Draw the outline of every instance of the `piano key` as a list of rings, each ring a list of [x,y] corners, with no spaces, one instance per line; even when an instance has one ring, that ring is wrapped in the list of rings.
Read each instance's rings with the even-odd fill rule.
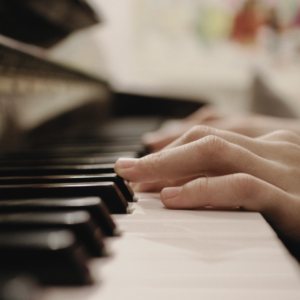
[[[36,280],[30,275],[18,274],[11,272],[8,274],[4,274],[0,272],[0,300],[38,300],[40,297],[40,291],[41,289]]]
[[[98,197],[87,197],[85,198],[66,198],[58,199],[54,198],[50,199],[38,199],[18,200],[14,200],[0,201],[0,209],[1,213],[24,212],[32,212],[36,211],[43,212],[47,211],[48,212],[54,211],[83,210],[88,211],[91,215],[93,220],[101,229],[103,233],[107,236],[116,236],[121,235],[110,215],[105,205],[102,200]]]
[[[145,155],[145,146],[142,144],[120,145],[107,145],[95,144],[91,145],[86,143],[84,144],[58,145],[46,146],[35,147],[34,149],[28,149],[27,152],[56,154],[62,155],[63,154],[71,154],[75,153],[79,154],[102,153],[109,153],[114,154],[112,153],[127,152],[135,152],[141,155]],[[24,150],[23,153],[27,153]]]
[[[32,152],[36,149],[49,148],[60,146],[65,146],[70,147],[86,145],[92,146],[115,147],[114,152],[135,151],[140,152],[140,151],[144,152],[147,148],[141,141],[141,137],[128,137],[124,136],[120,137],[111,137],[107,136],[103,137],[95,136],[88,136],[72,137],[68,135],[64,136],[57,135],[53,137],[46,136],[47,138],[43,137],[34,139],[26,146],[21,148],[21,151]],[[13,152],[8,153],[8,155],[17,155],[21,152],[17,149]]]
[[[89,254],[95,257],[106,256],[107,254],[103,241],[103,236],[100,228],[96,226],[94,222],[93,222],[89,213],[85,211],[78,211],[74,212],[70,211],[70,212],[39,213],[35,212],[28,213],[0,214],[0,230],[32,230],[36,228],[43,229],[67,229],[73,232],[77,238],[84,246]]]
[[[27,231],[0,231],[0,258],[1,272],[7,273],[12,272],[16,272],[33,274],[42,284],[72,285],[92,284],[92,278],[86,265],[87,257],[83,247],[78,245],[75,235],[71,231],[65,230],[43,230]]]
[[[122,178],[114,173],[109,173],[107,174],[98,174],[76,175],[59,175],[37,176],[18,176],[4,177],[0,177],[0,185],[21,184],[49,183],[63,183],[84,182],[114,182],[118,187],[122,193],[125,198],[127,202],[134,202],[134,194],[132,190],[127,181]]]
[[[72,157],[91,157],[110,156],[127,155],[132,156],[132,155],[136,156],[137,152],[135,151],[125,151],[105,152],[101,152],[97,151],[89,153],[84,153],[73,151],[75,152],[68,152],[50,151],[48,148],[48,151],[34,151],[34,149],[24,151],[22,149],[15,152],[10,152],[0,156],[5,159],[0,160],[3,161],[6,159],[21,159],[25,158],[25,159],[38,157],[39,158]],[[49,145],[49,148],[51,148],[51,145]]]
[[[111,182],[100,182],[96,183],[70,183],[40,184],[6,185],[0,185],[0,200],[17,199],[44,198],[64,198],[96,196],[101,198],[106,205],[111,214],[118,214],[127,213],[128,203],[115,183]]]
[[[82,174],[97,174],[110,173],[114,173],[114,163],[107,164],[100,164],[66,165],[50,165],[52,164],[47,165],[35,166],[5,166],[7,167],[0,166],[0,176],[30,176],[49,175]]]
[[[132,158],[137,158],[138,156],[137,152],[120,152],[116,153],[107,153],[85,156],[79,153],[75,154],[78,156],[72,156],[67,153],[70,157],[60,154],[56,157],[47,156],[46,152],[41,155],[38,153],[31,153],[29,158],[25,156],[14,158],[16,157],[6,158],[0,159],[0,167],[11,166],[28,166],[51,165],[76,165],[95,164],[99,164],[114,163],[117,159],[121,157]]]
[[[137,145],[141,144],[141,136],[115,136],[99,135],[91,133],[91,134],[85,132],[84,135],[78,133],[78,129],[73,135],[69,133],[63,137],[63,135],[47,136],[45,139],[45,136],[37,137],[36,135],[31,141],[30,146],[31,144],[33,150],[36,147],[47,145],[51,146],[53,145],[57,145],[88,144],[92,144],[115,145]]]
[[[104,141],[84,139],[76,139],[70,140],[66,139],[58,141],[51,141],[53,142],[45,141],[41,141],[37,143],[35,141],[32,145],[26,146],[29,148],[21,148],[28,152],[33,152],[37,150],[39,152],[44,149],[48,152],[52,147],[55,151],[59,148],[69,149],[70,147],[84,150],[84,147],[89,147],[87,148],[96,151],[88,151],[92,154],[93,152],[95,153],[126,152],[132,152],[132,151],[140,153],[144,153],[146,147],[141,141],[136,139],[126,140],[118,140]]]

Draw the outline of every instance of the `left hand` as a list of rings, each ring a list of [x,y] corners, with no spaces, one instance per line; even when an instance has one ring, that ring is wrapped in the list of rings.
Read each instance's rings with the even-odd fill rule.
[[[133,182],[139,183],[134,190],[143,191],[162,189],[160,198],[166,207],[171,208],[189,209],[209,206],[220,208],[240,207],[247,210],[261,212],[276,230],[292,239],[300,241],[300,137],[294,133],[287,131],[279,131],[257,138],[251,138],[231,132],[219,130],[197,125],[162,151],[137,159],[124,159],[118,160],[115,166],[115,171],[121,176]]]

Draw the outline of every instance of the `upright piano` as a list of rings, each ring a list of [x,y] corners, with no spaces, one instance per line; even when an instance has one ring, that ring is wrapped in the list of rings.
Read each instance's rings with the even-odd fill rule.
[[[171,210],[164,208],[157,193],[132,193],[127,181],[113,173],[114,163],[118,157],[138,157],[148,153],[140,138],[143,133],[158,128],[165,117],[184,115],[197,108],[197,104],[163,99],[150,99],[146,97],[114,93],[105,79],[89,75],[55,63],[48,58],[46,49],[76,29],[92,25],[100,20],[83,0],[8,0],[0,3],[0,90],[0,299],[58,300],[63,299],[81,300],[158,299],[265,299],[300,299],[300,282],[299,265],[270,226],[259,213],[236,210]]]

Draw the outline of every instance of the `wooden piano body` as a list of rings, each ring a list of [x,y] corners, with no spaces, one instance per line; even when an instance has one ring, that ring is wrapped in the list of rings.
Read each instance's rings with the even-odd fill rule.
[[[119,237],[106,238],[106,243],[112,255],[106,258],[94,258],[89,261],[89,267],[94,280],[93,284],[85,286],[47,286],[41,288],[36,299],[49,300],[71,299],[75,300],[160,299],[203,299],[208,300],[231,299],[287,299],[292,300],[300,299],[300,276],[298,263],[290,254],[269,225],[259,213],[234,210],[169,210],[163,207],[158,194],[138,194],[139,201],[130,205],[132,213],[112,216],[123,234]],[[0,112],[1,152],[13,151],[22,145],[27,147],[38,137],[55,137],[66,129],[72,127],[72,131],[88,132],[92,128],[106,128],[107,132],[125,134],[125,130],[136,129],[136,125],[125,128],[116,127],[117,122],[110,122],[111,109],[118,113],[128,111],[128,105],[134,111],[140,111],[135,107],[144,106],[125,97],[117,96],[112,103],[109,85],[104,81],[54,64],[47,60],[44,52],[37,48],[29,47],[1,36],[0,55]],[[154,107],[148,102],[150,109],[156,112],[159,106],[168,107],[174,112],[178,111],[178,102],[166,101]],[[184,104],[185,108],[194,109],[194,104]],[[148,129],[143,120],[144,127],[141,132]]]

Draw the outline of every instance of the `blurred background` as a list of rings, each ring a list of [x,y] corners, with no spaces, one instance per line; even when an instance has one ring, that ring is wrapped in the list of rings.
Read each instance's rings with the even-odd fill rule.
[[[89,2],[102,17],[103,23],[73,34],[59,44],[51,48],[49,53],[50,57],[94,74],[107,77],[116,91],[120,92],[178,99],[184,99],[217,105],[222,110],[233,113],[251,111],[279,116],[300,117],[300,0],[294,0],[128,0],[118,1],[90,0]]]

